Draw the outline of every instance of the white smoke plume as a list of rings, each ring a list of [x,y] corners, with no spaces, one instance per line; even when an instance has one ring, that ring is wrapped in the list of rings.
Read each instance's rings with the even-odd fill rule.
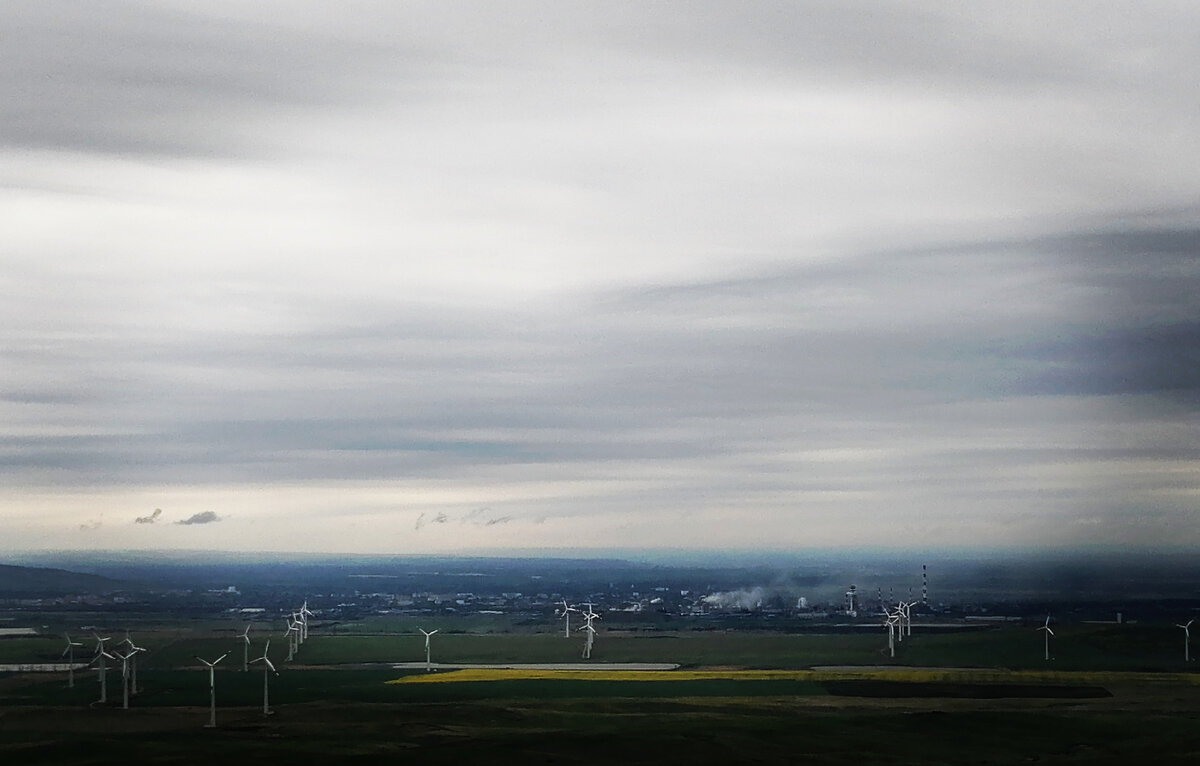
[[[761,586],[714,593],[703,597],[702,602],[713,609],[731,611],[753,611],[767,607],[784,608],[796,605],[802,600],[807,607],[807,599],[797,595],[796,588],[783,585]]]
[[[741,589],[733,591],[719,592],[705,596],[702,601],[706,604],[715,608],[729,610],[752,610],[761,608],[763,600],[768,596],[766,589],[760,586],[749,589]]]

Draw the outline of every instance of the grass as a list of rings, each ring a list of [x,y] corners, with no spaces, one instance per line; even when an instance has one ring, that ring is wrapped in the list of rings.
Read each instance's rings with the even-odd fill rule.
[[[1028,763],[1191,763],[1200,758],[1200,674],[1185,671],[1176,633],[1147,626],[1056,626],[1052,662],[1042,660],[1041,633],[1008,626],[967,634],[916,634],[889,659],[883,631],[821,635],[755,632],[600,633],[593,662],[677,662],[687,666],[677,671],[615,671],[473,670],[405,674],[369,663],[422,662],[425,640],[419,635],[318,635],[303,646],[293,667],[282,662],[287,644],[276,634],[270,648],[281,674],[269,678],[274,717],[262,718],[262,671],[241,672],[242,645],[234,638],[241,625],[212,622],[148,627],[134,637],[152,651],[140,658],[139,679],[146,690],[121,711],[119,672],[109,671],[109,705],[93,706],[99,690],[95,671],[80,672],[73,690],[56,674],[0,674],[0,762],[27,764],[191,763],[217,760],[224,766],[290,757],[338,764],[407,759],[427,764],[496,763],[730,763],[887,764]],[[433,638],[433,660],[446,663],[578,662],[583,640],[554,633],[442,633]],[[0,662],[56,661],[63,648],[61,636],[0,640]],[[202,729],[208,715],[207,674],[192,655],[211,658],[230,652],[217,674],[218,730]],[[1106,688],[1113,696],[1072,699],[1091,688]],[[251,656],[260,653],[266,634],[254,630]],[[810,669],[838,665],[882,666],[855,670]]]
[[[959,666],[1022,669],[1184,671],[1180,631],[1170,626],[1136,625],[1059,625],[1051,644],[1052,661],[1043,660],[1043,635],[1029,627],[1006,626],[963,633],[922,633],[919,623],[912,637],[898,645],[896,658],[888,657],[885,632],[865,629],[855,633],[795,634],[764,632],[693,631],[645,633],[600,632],[592,655],[595,662],[669,662],[691,667],[730,666],[757,669],[800,669],[825,665]],[[581,662],[582,637],[564,638],[560,632],[501,632],[512,619],[488,624],[486,615],[468,623],[474,632],[441,632],[433,638],[433,661],[447,663]],[[316,631],[300,652],[299,662],[321,665],[414,662],[424,660],[424,638],[415,631],[415,618],[386,617],[362,621],[365,633],[328,635]],[[229,621],[199,620],[174,626],[148,619],[134,632],[137,643],[152,650],[138,659],[144,666],[163,669],[195,665],[194,654],[210,659],[228,651],[227,662],[240,663],[243,649],[236,635],[245,624]],[[0,662],[58,662],[65,644],[60,632],[45,637],[0,639]],[[287,644],[278,630],[268,633],[260,622],[251,630],[253,654],[260,654],[265,640],[271,638],[271,660],[283,661]],[[90,658],[95,639],[78,631],[72,635],[85,645],[76,649],[78,658]],[[124,630],[106,632],[119,642]],[[382,630],[411,628],[399,635]]]
[[[120,710],[118,674],[109,675],[112,704],[92,708],[98,685],[94,673],[78,676],[76,689],[65,689],[64,678],[35,674],[12,676],[0,683],[0,762],[30,764],[192,763],[216,760],[225,766],[291,757],[335,763],[371,763],[404,758],[427,764],[472,763],[660,763],[665,760],[695,763],[928,764],[983,763],[1188,763],[1200,752],[1200,702],[1194,674],[1043,670],[770,670],[588,671],[470,670],[401,676],[391,669],[289,669],[269,678],[274,717],[261,717],[262,674],[228,667],[217,674],[218,730],[202,729],[208,715],[207,674],[202,670],[150,669],[142,675],[145,689],[128,711]],[[1003,698],[1015,696],[1005,685],[1042,686],[1059,697],[1072,695],[1054,686],[1113,688],[1114,697],[1093,699],[991,699],[966,684],[995,685]],[[845,696],[837,683],[866,683],[878,697]],[[931,684],[937,697],[922,699]]]
[[[204,705],[132,711],[29,707],[5,710],[0,718],[0,760],[24,764],[190,763],[216,761],[225,766],[294,757],[328,763],[370,763],[401,758],[427,764],[496,763],[596,763],[659,764],[665,760],[690,763],[931,764],[986,763],[1189,763],[1199,751],[1195,701],[1174,715],[1164,715],[1142,698],[1070,701],[1070,707],[1044,700],[911,700],[903,701],[774,696],[549,698],[527,697],[442,701],[427,699],[376,704],[333,702],[281,703],[275,716],[265,720],[254,707],[221,707],[216,731],[201,729],[208,713]],[[311,671],[294,675],[326,676],[330,673]]]

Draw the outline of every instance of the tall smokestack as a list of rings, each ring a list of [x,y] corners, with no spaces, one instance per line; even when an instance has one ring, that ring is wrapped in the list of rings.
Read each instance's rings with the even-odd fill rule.
[[[922,566],[923,579],[922,594],[922,604],[928,606],[928,582],[927,567],[924,563]]]

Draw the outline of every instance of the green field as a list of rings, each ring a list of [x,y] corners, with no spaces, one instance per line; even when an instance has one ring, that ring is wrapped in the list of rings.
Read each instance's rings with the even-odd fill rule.
[[[664,662],[690,666],[728,665],[752,668],[804,668],[823,665],[898,665],[1042,669],[1176,671],[1185,669],[1179,630],[1168,626],[1101,625],[1063,625],[1056,630],[1050,663],[1043,660],[1043,635],[1029,628],[1005,627],[958,633],[921,633],[918,625],[915,635],[898,645],[895,659],[887,655],[886,634],[875,630],[831,634],[721,631],[692,631],[649,633],[601,632],[591,658],[597,662]],[[561,633],[444,632],[433,638],[433,661],[447,663],[580,662],[582,638],[565,639]],[[229,651],[228,663],[241,663],[243,648],[229,623],[201,623],[184,627],[157,627],[134,633],[138,643],[152,650],[138,660],[147,667],[166,668],[195,665],[194,654],[210,659]],[[424,639],[417,633],[389,634],[372,631],[361,634],[312,635],[297,657],[297,662],[310,665],[411,662],[424,661]],[[57,662],[65,643],[60,635],[0,640],[0,662]],[[277,630],[272,636],[260,630],[252,632],[254,656],[261,653],[264,640],[271,637],[271,660],[281,663],[287,654],[286,642]],[[80,634],[79,657],[89,656],[95,640]],[[124,634],[113,632],[115,642]]]
[[[423,637],[376,630],[313,636],[289,665],[281,636],[272,638],[271,655],[281,674],[269,677],[273,717],[261,716],[262,671],[241,672],[242,649],[229,622],[203,621],[178,625],[145,623],[134,638],[151,651],[140,658],[139,679],[144,691],[121,711],[120,673],[109,670],[109,704],[99,707],[96,671],[79,671],[75,689],[66,689],[65,674],[0,673],[0,762],[18,764],[196,763],[217,760],[224,766],[292,755],[332,763],[378,763],[381,759],[410,758],[425,763],[606,763],[614,758],[625,762],[934,764],[981,763],[1188,763],[1200,756],[1200,675],[1185,671],[1178,635],[1164,628],[1106,625],[1060,626],[1052,646],[1055,660],[1042,660],[1042,636],[1029,628],[1003,627],[973,632],[916,634],[890,659],[882,631],[832,634],[755,632],[601,633],[592,662],[668,662],[682,665],[681,671],[647,674],[640,680],[602,670],[556,675],[396,671],[389,663],[424,661]],[[433,637],[434,663],[578,663],[581,640],[552,632],[446,632]],[[0,662],[57,661],[64,641],[51,637],[0,640]],[[228,651],[217,677],[219,728],[208,731],[208,676],[192,655],[213,658]],[[895,666],[897,670],[804,671],[812,666]],[[973,671],[903,670],[905,666],[979,668]],[[263,633],[254,633],[253,656],[261,653]],[[405,677],[421,682],[387,683]]]
[[[875,698],[831,695],[821,685],[780,682],[524,682],[385,685],[383,672],[309,670],[282,674],[273,687],[276,715],[264,719],[257,705],[257,680],[232,671],[218,677],[219,728],[205,731],[207,682],[202,673],[170,673],[156,680],[134,710],[89,709],[78,699],[50,699],[44,689],[3,687],[6,694],[30,695],[0,710],[0,758],[10,764],[196,763],[217,760],[224,764],[260,763],[264,758],[300,757],[334,763],[364,763],[400,757],[427,763],[605,763],[613,759],[636,764],[670,762],[708,763],[925,764],[988,763],[1190,763],[1200,751],[1195,687],[1117,683],[1111,697],[1076,699],[989,699],[892,696]]]

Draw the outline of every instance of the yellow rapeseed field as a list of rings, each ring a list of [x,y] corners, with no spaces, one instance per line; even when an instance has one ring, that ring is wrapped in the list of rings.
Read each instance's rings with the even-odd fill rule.
[[[1200,677],[1194,674],[1119,672],[1029,671],[1011,671],[980,669],[878,669],[817,671],[805,670],[677,670],[659,671],[516,669],[466,669],[433,674],[413,674],[388,682],[393,684],[430,683],[452,683],[533,680],[648,682],[710,681],[715,680],[754,681],[805,681],[874,680],[931,683],[1008,683],[1103,684],[1123,681],[1200,684]]]

